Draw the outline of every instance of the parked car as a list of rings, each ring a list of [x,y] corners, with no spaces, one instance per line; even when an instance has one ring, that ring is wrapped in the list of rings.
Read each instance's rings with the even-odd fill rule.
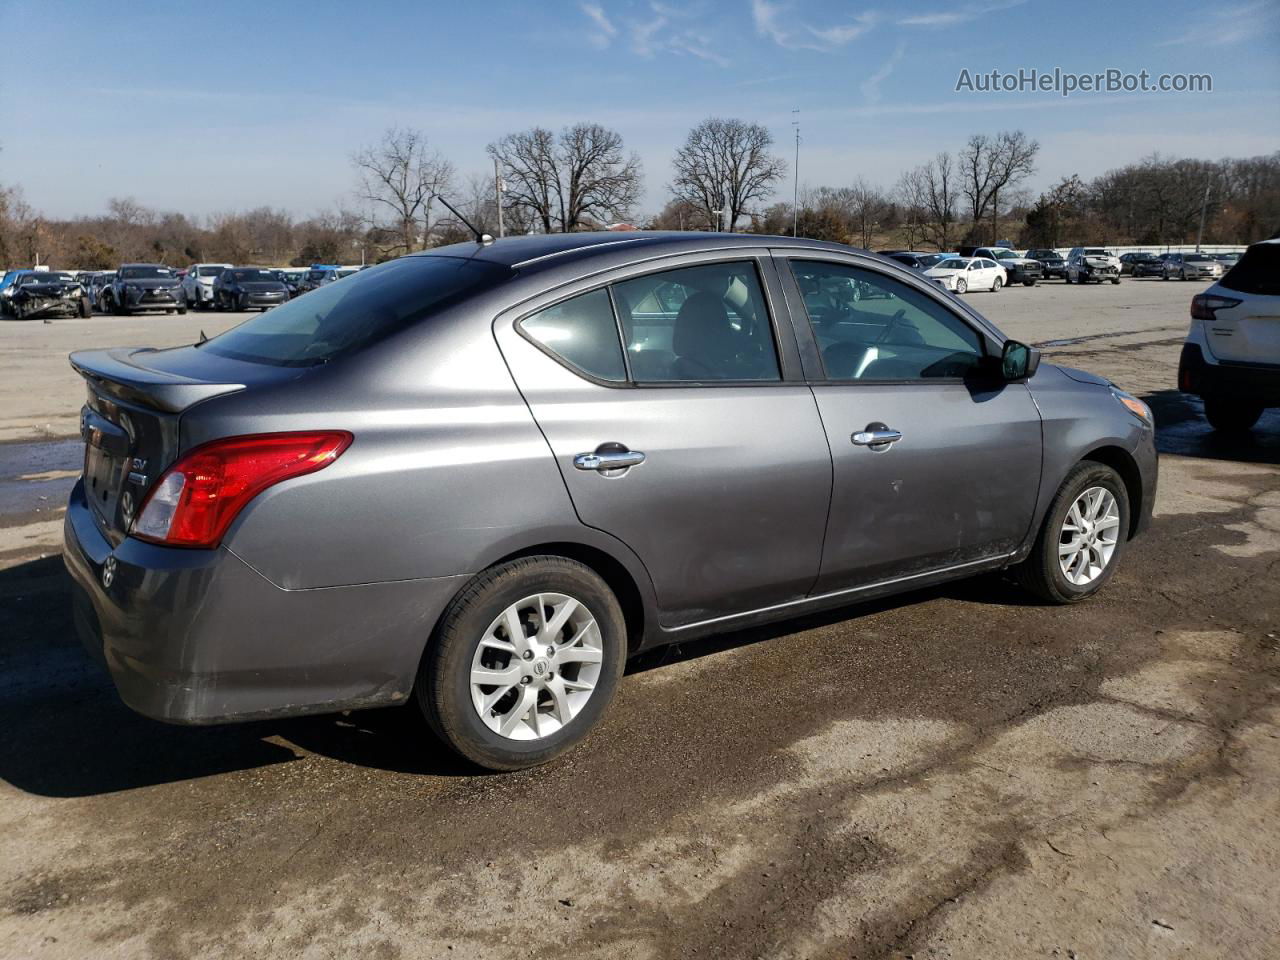
[[[213,288],[215,279],[224,270],[233,265],[225,263],[198,263],[190,265],[181,283],[187,306],[196,309],[207,309],[213,307]]]
[[[214,280],[213,295],[215,309],[242,311],[250,309],[264,310],[281,305],[289,300],[289,293],[284,283],[270,270],[258,267],[230,267],[222,271]]]
[[[285,286],[290,298],[295,297],[303,292],[302,285],[307,271],[303,268],[284,268],[271,271]]]
[[[186,314],[187,309],[182,290],[172,268],[158,264],[133,263],[120,265],[111,284],[103,289],[102,298],[105,306],[117,315],[125,315],[143,311],[162,310],[168,313]]]
[[[581,739],[606,710],[629,655],[664,644],[1004,568],[1039,596],[1059,604],[1086,599],[1103,586],[1150,517],[1157,472],[1150,410],[1102,378],[1050,364],[914,271],[838,244],[747,235],[651,234],[571,233],[446,246],[379,265],[189,347],[75,352],[70,363],[87,381],[85,472],[72,491],[64,525],[78,629],[132,709],[175,723],[210,723],[414,702],[447,745],[483,767],[512,770],[552,759]],[[876,288],[879,297],[805,307],[798,289]]]
[[[1181,280],[1206,278],[1215,279],[1222,276],[1224,272],[1223,264],[1206,253],[1171,253],[1165,257],[1162,268],[1162,278],[1166,280],[1176,277]]]
[[[1178,384],[1181,391],[1202,397],[1206,419],[1217,431],[1242,432],[1254,427],[1264,409],[1280,405],[1280,238],[1252,245],[1226,275],[1192,299],[1190,328],[1180,356]]]
[[[339,279],[337,266],[316,266],[312,265],[305,274],[300,284],[300,292],[307,292],[329,284]]]
[[[963,294],[971,290],[989,290],[997,293],[1006,282],[1005,270],[993,260],[986,258],[952,257],[943,260],[924,271],[926,276],[935,279],[940,285],[957,294]]]
[[[0,316],[21,320],[47,319],[71,317],[88,317],[92,313],[89,300],[81,283],[69,272],[46,270],[18,270],[0,292]]]
[[[1020,283],[1026,286],[1034,286],[1043,276],[1043,266],[1038,260],[1022,257],[1014,251],[1006,247],[962,247],[958,248],[961,257],[975,257],[993,260],[1005,271],[1004,284]]]
[[[1210,255],[1216,260],[1223,264],[1224,271],[1228,270],[1240,260],[1241,254],[1232,252],[1230,253],[1217,253]]]
[[[1136,278],[1162,275],[1164,262],[1162,258],[1150,252],[1136,252],[1120,255],[1121,274],[1128,274]]]
[[[944,258],[941,254],[910,251],[880,251],[880,254],[914,269],[924,271]]]
[[[1056,250],[1047,248],[1035,248],[1027,251],[1024,259],[1035,260],[1041,264],[1044,280],[1055,277],[1066,278],[1066,261]]]
[[[1065,281],[1069,283],[1086,283],[1091,281],[1100,282],[1109,281],[1114,284],[1120,284],[1121,268],[1119,259],[1109,251],[1100,247],[1075,247],[1068,253]]]
[[[87,288],[87,293],[93,310],[104,313],[109,312],[109,305],[103,301],[103,292],[115,281],[115,272],[110,270],[105,272],[97,272],[92,275]]]

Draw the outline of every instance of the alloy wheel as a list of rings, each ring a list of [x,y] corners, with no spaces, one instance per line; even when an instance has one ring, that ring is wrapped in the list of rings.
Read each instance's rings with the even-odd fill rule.
[[[484,724],[500,736],[515,740],[537,740],[549,737],[567,725],[585,706],[599,681],[603,656],[603,642],[596,620],[584,604],[564,594],[546,593],[531,595],[507,607],[487,628],[472,658],[470,688],[473,705]]]
[[[1077,586],[1085,586],[1099,577],[1107,567],[1115,551],[1119,539],[1120,513],[1115,496],[1106,487],[1094,486],[1086,489],[1076,498],[1063,521],[1059,537],[1059,562],[1062,574],[1071,583]]]

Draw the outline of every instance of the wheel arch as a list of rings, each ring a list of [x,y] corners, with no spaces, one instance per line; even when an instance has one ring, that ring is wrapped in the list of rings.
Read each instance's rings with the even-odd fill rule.
[[[1112,444],[1107,444],[1093,449],[1080,458],[1080,462],[1090,461],[1100,463],[1113,469],[1121,478],[1125,486],[1129,502],[1129,528],[1126,539],[1132,539],[1137,532],[1139,519],[1145,505],[1143,501],[1144,496],[1141,473],[1134,457],[1122,447]]]

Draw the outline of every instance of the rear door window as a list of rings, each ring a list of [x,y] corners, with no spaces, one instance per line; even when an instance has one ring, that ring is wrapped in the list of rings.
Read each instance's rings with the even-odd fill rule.
[[[755,263],[747,261],[706,264],[660,272],[615,283],[611,288],[633,381],[642,382],[779,381],[781,376],[771,321]]]

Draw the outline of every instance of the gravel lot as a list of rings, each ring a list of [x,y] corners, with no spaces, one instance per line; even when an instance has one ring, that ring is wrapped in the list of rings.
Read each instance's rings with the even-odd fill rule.
[[[1127,280],[1117,288],[1048,284],[968,297],[1013,336],[1048,346],[1049,359],[1102,372],[1154,405],[1163,467],[1155,522],[1100,597],[1077,608],[1039,607],[993,577],[692,644],[634,663],[602,728],[563,762],[517,775],[477,776],[442,753],[411,713],[387,711],[210,729],[169,728],[129,714],[74,641],[58,547],[60,504],[79,468],[75,426],[83,389],[64,361],[73,347],[183,343],[235,321],[221,314],[0,324],[0,515],[0,958],[350,957],[855,957],[1270,958],[1280,955],[1280,705],[1280,589],[1280,414],[1268,413],[1250,441],[1225,443],[1208,432],[1196,402],[1172,390],[1189,301],[1199,284]]]

